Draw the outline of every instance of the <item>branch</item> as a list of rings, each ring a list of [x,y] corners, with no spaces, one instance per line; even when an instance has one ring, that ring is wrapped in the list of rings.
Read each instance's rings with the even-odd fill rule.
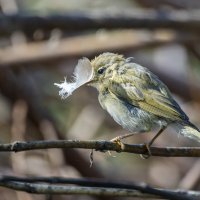
[[[34,31],[40,29],[46,31],[50,31],[56,28],[60,29],[64,31],[78,31],[92,29],[97,29],[104,28],[108,29],[125,28],[146,28],[150,29],[163,28],[168,28],[177,30],[190,31],[196,31],[200,30],[200,21],[199,10],[181,11],[166,11],[162,10],[158,11],[152,10],[133,9],[131,10],[125,12],[127,13],[115,12],[110,13],[110,11],[106,12],[99,11],[91,12],[77,12],[61,14],[47,15],[28,15],[24,13],[20,14],[12,15],[0,15],[0,31],[1,35],[11,34],[13,31],[20,30],[24,31],[28,35],[32,35]]]
[[[181,35],[166,31],[164,35],[162,31],[156,33],[140,31],[130,30],[121,30],[119,31],[110,31],[99,34],[91,34],[66,38],[60,40],[54,41],[45,41],[34,43],[36,42],[31,42],[23,44],[19,44],[15,47],[9,46],[0,50],[0,66],[8,65],[11,66],[20,66],[25,64],[31,66],[35,63],[39,63],[43,62],[50,63],[59,59],[65,59],[67,58],[85,56],[89,54],[95,54],[106,51],[114,51],[135,50],[139,48],[146,47],[151,47],[171,43],[182,43],[186,44],[197,43],[200,41],[199,37],[188,34],[189,35]],[[123,40],[121,39],[123,36]]]
[[[30,120],[39,132],[41,129],[41,122],[46,121],[50,122],[57,135],[58,139],[62,140],[65,138],[64,134],[60,131],[58,126],[52,114],[45,105],[45,101],[43,101],[43,96],[39,95],[43,93],[39,93],[38,89],[33,82],[29,73],[24,70],[17,74],[9,68],[0,69],[0,89],[1,93],[9,99],[9,101],[13,103],[18,100],[21,99],[25,100],[28,106],[28,116]],[[64,158],[67,164],[73,166],[82,176],[91,177],[99,177],[103,178],[104,176],[102,172],[96,166],[88,170],[88,159],[82,155],[75,149],[62,149],[64,154]],[[76,157],[76,159],[73,158]]]
[[[22,151],[41,149],[58,148],[72,149],[70,148],[92,149],[94,149],[98,151],[108,151],[125,152],[139,154],[146,154],[147,156],[147,150],[145,145],[143,144],[127,144],[121,143],[121,145],[118,144],[110,141],[100,140],[91,140],[87,141],[73,140],[54,140],[50,141],[39,141],[21,142],[17,142],[6,144],[1,144],[0,147],[0,152],[11,151],[17,152]],[[153,157],[154,156],[176,157],[200,157],[200,147],[167,147],[163,148],[155,147],[150,147],[151,152]]]
[[[148,185],[144,184],[136,184],[131,182],[127,182],[123,183],[122,181],[118,182],[111,181],[98,179],[74,178],[49,177],[36,177],[24,178],[9,176],[0,176],[0,186],[22,191],[25,191],[30,193],[45,194],[83,194],[105,196],[127,196],[149,198],[157,198],[162,197],[173,200],[180,200],[178,199],[187,200],[192,200],[199,199],[200,195],[200,192],[193,191],[175,190],[171,190],[154,188]],[[85,187],[58,185],[55,184],[73,184],[81,186]]]
[[[103,188],[80,187],[76,186],[61,186],[46,184],[34,184],[30,183],[12,182],[13,181],[9,182],[0,183],[1,186],[20,191],[37,194],[67,194],[86,195],[105,196],[121,196],[134,197],[151,198],[155,198],[158,196],[148,195],[142,194],[138,192],[133,190],[123,189]]]
[[[180,0],[182,1],[178,0],[136,0],[138,4],[140,4],[145,7],[158,9],[164,7],[169,6],[173,8],[180,9],[188,9],[188,10],[200,8],[200,1],[193,0],[187,1],[189,0]]]

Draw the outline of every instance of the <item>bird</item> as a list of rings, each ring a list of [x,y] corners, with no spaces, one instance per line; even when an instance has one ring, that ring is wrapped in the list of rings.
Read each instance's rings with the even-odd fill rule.
[[[159,130],[149,143],[146,144],[147,149],[149,154],[151,154],[150,147],[156,139],[168,126],[172,126],[176,131],[176,132],[200,142],[200,131],[195,125],[190,122],[189,118],[181,108],[177,102],[176,102],[167,86],[154,74],[147,68],[135,63],[133,57],[126,58],[122,55],[115,53],[105,52],[107,53],[103,53],[91,60],[91,65],[93,69],[93,74],[91,80],[86,84],[95,88],[98,90],[98,99],[102,108],[108,112],[116,122],[129,132],[128,134],[121,135],[113,139],[112,141],[118,141],[124,138],[129,137],[135,134],[140,133],[148,132],[158,127]]]

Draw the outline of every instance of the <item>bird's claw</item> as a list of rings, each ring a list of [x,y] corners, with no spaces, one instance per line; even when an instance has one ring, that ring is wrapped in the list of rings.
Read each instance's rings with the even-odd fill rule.
[[[149,143],[144,143],[145,148],[146,146],[147,154],[140,154],[141,158],[146,159],[150,158],[152,155],[150,148],[150,147]]]
[[[119,137],[116,137],[110,140],[112,142],[113,142],[118,145],[119,149],[117,152],[121,152],[123,144],[121,141],[120,135]]]

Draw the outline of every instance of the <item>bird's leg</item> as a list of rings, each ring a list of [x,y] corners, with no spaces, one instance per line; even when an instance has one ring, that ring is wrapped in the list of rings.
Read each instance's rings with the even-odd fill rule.
[[[162,126],[158,133],[153,137],[149,143],[145,143],[144,146],[145,144],[148,154],[149,155],[143,155],[145,154],[140,155],[142,156],[142,158],[146,159],[150,157],[152,155],[151,152],[150,148],[153,143],[158,137],[167,127],[168,126]]]

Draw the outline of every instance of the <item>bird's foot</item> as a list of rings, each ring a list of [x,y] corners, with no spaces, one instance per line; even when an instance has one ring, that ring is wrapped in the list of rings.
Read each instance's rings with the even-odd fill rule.
[[[118,136],[110,140],[110,141],[115,143],[115,145],[116,143],[119,149],[117,152],[121,152],[123,144],[121,141],[122,138],[123,140],[123,137],[122,136]],[[110,155],[110,150],[109,153]]]
[[[109,141],[116,143],[120,145],[121,143],[121,138],[122,140],[121,136],[118,136],[114,138]]]
[[[151,145],[148,143],[144,143],[145,148],[146,146],[147,154],[140,154],[140,155],[143,159],[147,159],[152,156],[152,154],[150,148]]]
[[[126,133],[128,134],[121,135],[114,138],[109,141],[116,143],[119,147],[120,151],[119,149],[117,152],[121,152],[123,148],[124,145],[121,140],[129,137],[134,135],[136,133]]]

